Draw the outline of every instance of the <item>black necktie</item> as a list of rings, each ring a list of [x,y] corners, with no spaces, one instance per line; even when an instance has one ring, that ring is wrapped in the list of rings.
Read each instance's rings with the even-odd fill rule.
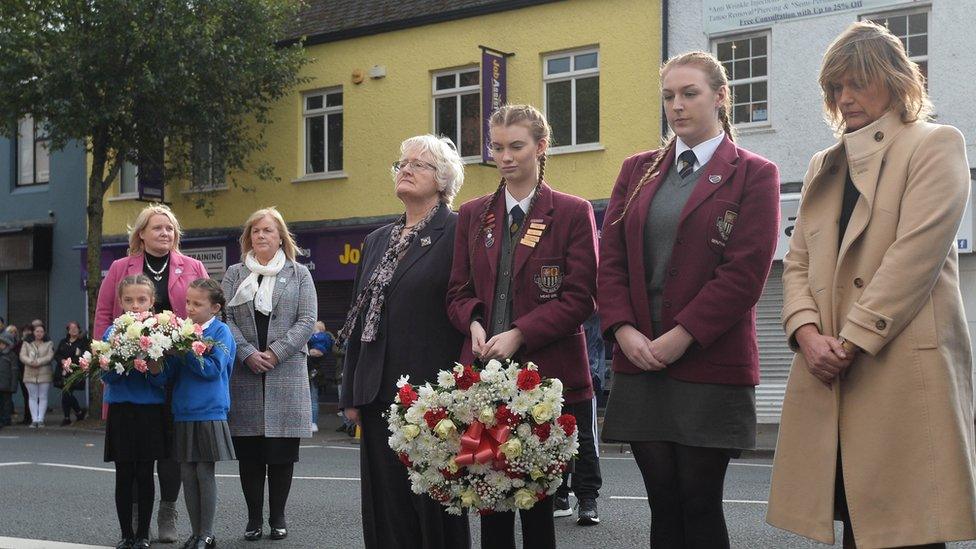
[[[522,210],[519,205],[515,205],[510,212],[511,219],[510,230],[510,234],[513,236],[518,232],[524,219],[525,214]]]
[[[679,174],[681,178],[685,178],[693,172],[694,165],[697,159],[695,153],[690,148],[681,153],[678,158],[678,164]]]

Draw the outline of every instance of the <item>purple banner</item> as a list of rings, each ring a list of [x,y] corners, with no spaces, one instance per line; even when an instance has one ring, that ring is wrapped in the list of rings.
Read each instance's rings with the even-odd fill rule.
[[[492,162],[490,146],[490,118],[493,112],[506,103],[507,97],[506,62],[507,56],[503,53],[488,49],[482,46],[481,81],[482,115],[482,161],[486,163]]]

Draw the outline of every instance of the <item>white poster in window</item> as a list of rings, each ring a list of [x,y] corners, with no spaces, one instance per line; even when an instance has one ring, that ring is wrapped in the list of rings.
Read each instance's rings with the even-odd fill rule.
[[[707,35],[757,27],[768,27],[775,23],[808,17],[824,16],[847,11],[874,11],[880,8],[893,5],[904,5],[906,0],[703,0],[703,27]]]

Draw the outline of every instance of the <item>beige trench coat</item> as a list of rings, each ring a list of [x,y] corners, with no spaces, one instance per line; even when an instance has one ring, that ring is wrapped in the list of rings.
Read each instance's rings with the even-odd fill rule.
[[[786,392],[772,478],[767,521],[772,525],[826,543],[833,543],[834,493],[838,443],[841,451],[844,484],[856,542],[861,549],[902,546],[976,538],[976,488],[971,348],[959,287],[955,238],[969,194],[969,173],[963,136],[953,127],[921,122],[906,124],[890,112],[863,129],[844,135],[838,144],[815,155],[806,176],[797,221],[784,264],[784,326],[792,347],[797,350],[794,334],[800,326],[813,322],[823,334],[844,337],[862,349],[844,378],[827,387],[808,372],[803,354],[795,354]],[[842,242],[838,250],[839,217],[847,168],[860,194]]]

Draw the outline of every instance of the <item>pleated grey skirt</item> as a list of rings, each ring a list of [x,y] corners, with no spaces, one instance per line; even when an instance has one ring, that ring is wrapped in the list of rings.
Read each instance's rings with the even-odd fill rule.
[[[214,462],[236,459],[229,427],[225,420],[213,421],[181,422],[175,422],[174,457],[177,462]]]

